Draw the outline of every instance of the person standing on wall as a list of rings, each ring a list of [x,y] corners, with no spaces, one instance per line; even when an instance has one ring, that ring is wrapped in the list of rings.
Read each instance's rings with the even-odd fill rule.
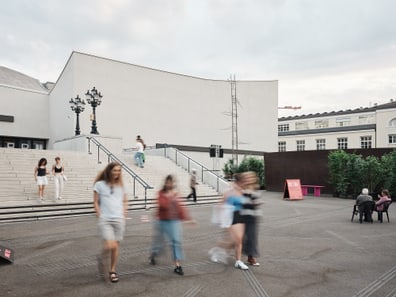
[[[116,269],[118,259],[120,242],[123,240],[125,229],[125,221],[128,208],[127,197],[122,178],[121,164],[115,162],[111,162],[106,166],[104,170],[99,173],[95,180],[94,187],[94,207],[98,221],[98,225],[103,241],[103,245],[101,257],[98,257],[99,271],[103,274],[105,281],[109,280],[112,282],[118,282],[119,278]]]
[[[48,172],[46,167],[47,163],[47,159],[45,158],[41,158],[38,163],[34,170],[34,174],[35,180],[38,186],[38,193],[40,201],[44,200],[44,190],[46,185],[48,185],[48,181],[47,176]]]
[[[136,141],[136,150],[137,150],[134,157],[136,165],[142,168],[144,168],[144,164],[143,166],[144,160],[144,144],[140,136],[141,135],[138,135]]]
[[[55,190],[55,199],[58,200],[62,199],[62,195],[64,187],[64,166],[61,162],[60,156],[55,158],[55,163],[52,167],[52,175],[54,176]]]
[[[197,202],[196,187],[197,184],[198,186],[196,174],[196,170],[194,169],[192,169],[192,172],[190,178],[190,184],[191,192],[187,197],[187,199],[193,198],[193,201],[196,202]]]

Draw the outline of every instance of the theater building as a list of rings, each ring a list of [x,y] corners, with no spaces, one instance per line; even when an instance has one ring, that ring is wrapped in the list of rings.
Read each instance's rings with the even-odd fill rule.
[[[122,148],[134,147],[136,135],[141,135],[147,144],[166,143],[195,148],[208,148],[211,144],[220,145],[225,149],[232,149],[233,130],[232,117],[232,84],[230,80],[218,80],[198,77],[159,70],[78,52],[72,52],[63,69],[55,83],[42,83],[38,80],[5,67],[0,67],[0,146],[7,147],[41,149],[81,149],[83,145],[76,143],[75,139],[83,139],[92,132],[93,107],[86,102],[85,109],[79,116],[80,135],[75,136],[76,124],[76,113],[71,109],[70,100],[78,96],[85,100],[85,93],[95,87],[103,97],[100,105],[96,107],[97,136],[108,143],[114,140]],[[235,80],[234,85],[234,93],[237,100],[237,123],[238,149],[255,152],[272,152],[277,151],[278,136],[276,131],[278,98],[278,81],[245,81]]]

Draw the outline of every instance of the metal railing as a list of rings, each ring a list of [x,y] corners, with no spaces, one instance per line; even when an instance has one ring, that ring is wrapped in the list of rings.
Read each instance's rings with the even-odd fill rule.
[[[219,193],[223,193],[229,186],[229,182],[225,179],[203,165],[196,161],[191,158],[179,150],[173,147],[164,147],[164,156],[175,162],[179,166],[191,173],[192,169],[196,169],[197,177],[201,179],[202,183],[207,184],[213,188]]]
[[[88,153],[92,155],[91,146],[91,142],[96,145],[97,149],[97,155],[98,163],[101,163],[100,156],[100,152],[103,152],[107,157],[107,159],[108,163],[114,161],[118,162],[122,167],[124,171],[125,172],[131,176],[133,180],[133,197],[137,198],[136,191],[136,182],[144,188],[144,196],[145,206],[147,206],[147,189],[151,189],[155,188],[151,186],[132,170],[122,161],[118,158],[112,153],[96,139],[93,137],[87,137],[88,141]]]

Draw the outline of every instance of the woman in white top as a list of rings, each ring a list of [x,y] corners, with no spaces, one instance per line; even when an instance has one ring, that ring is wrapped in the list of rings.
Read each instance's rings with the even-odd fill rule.
[[[59,199],[58,200],[62,199],[62,195],[64,187],[64,166],[61,162],[60,156],[55,158],[55,163],[52,167],[52,175],[54,176],[55,190],[55,199]]]
[[[120,241],[122,241],[125,230],[125,219],[128,207],[127,201],[127,197],[122,178],[121,165],[116,162],[110,162],[103,171],[99,173],[95,180],[94,189],[94,206],[98,219],[98,225],[103,241],[102,255],[99,259],[99,268],[105,279],[114,282],[118,282],[118,275],[116,272],[116,266],[118,258]]]

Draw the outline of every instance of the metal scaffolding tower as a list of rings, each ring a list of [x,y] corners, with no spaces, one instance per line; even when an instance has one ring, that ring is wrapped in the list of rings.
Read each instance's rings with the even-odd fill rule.
[[[235,165],[238,165],[238,110],[237,108],[238,102],[236,94],[236,83],[235,74],[234,76],[230,75],[231,94],[232,106],[231,114],[232,120],[232,158],[234,162]]]

